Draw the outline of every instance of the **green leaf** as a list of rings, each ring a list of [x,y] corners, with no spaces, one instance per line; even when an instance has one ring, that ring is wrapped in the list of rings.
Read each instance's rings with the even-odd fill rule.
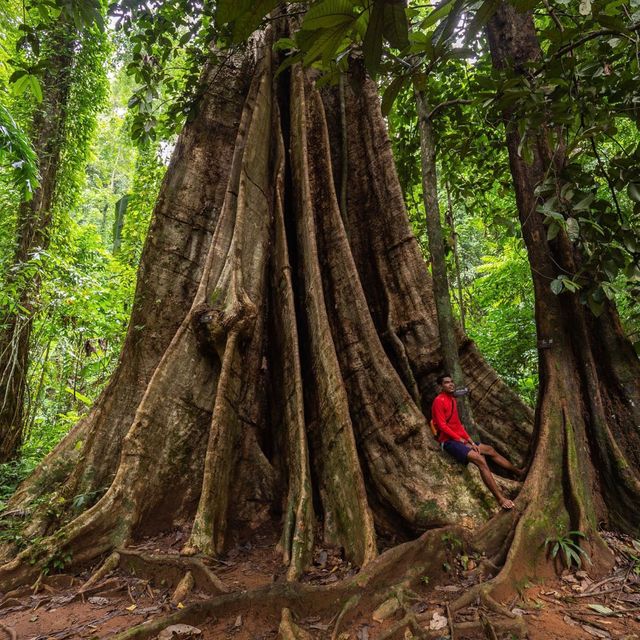
[[[366,33],[363,43],[364,63],[366,68],[372,77],[376,76],[379,69],[382,52],[384,21],[384,5],[379,1],[373,4],[370,15]]]
[[[554,279],[551,283],[550,286],[553,293],[557,295],[561,293],[564,287],[562,280],[558,279]]]
[[[382,99],[382,113],[384,116],[388,115],[398,94],[408,81],[408,77],[404,76],[398,76],[393,80],[385,90]]]
[[[627,188],[628,197],[635,202],[640,202],[640,183],[636,182],[630,182]]]
[[[43,99],[43,95],[41,85],[38,78],[33,75],[29,75],[28,78],[31,92],[39,104]]]
[[[74,396],[74,398],[81,401],[85,405],[90,407],[93,403],[91,399],[78,391],[68,386],[65,389],[66,392]]]
[[[279,0],[219,0],[216,7],[215,21],[218,27],[222,27],[226,25],[231,25],[232,31],[232,39],[235,44],[246,40],[258,27],[265,16],[276,7],[280,4]]]
[[[329,29],[318,30],[314,35],[311,41],[311,47],[304,53],[304,64],[309,65],[321,57],[327,66],[329,62],[333,57],[344,39],[349,28],[348,24],[342,24]]]
[[[446,19],[441,22],[435,30],[432,39],[435,47],[439,48],[446,44],[452,35],[453,31],[459,20],[460,16],[465,0],[455,0],[454,4]]]
[[[446,17],[451,11],[455,3],[454,0],[445,0],[445,2],[433,10],[420,25],[420,30],[426,30],[440,20]]]
[[[313,6],[306,13],[301,26],[302,30],[314,30],[324,28],[329,28],[349,22],[352,22],[355,18],[353,11],[353,4],[348,0],[325,0]]]
[[[547,240],[553,240],[558,234],[560,230],[560,226],[557,222],[552,222],[549,226],[547,233]]]
[[[407,17],[403,3],[395,2],[386,2],[384,5],[384,22],[383,35],[392,47],[399,49],[403,49],[409,45],[408,28]]]

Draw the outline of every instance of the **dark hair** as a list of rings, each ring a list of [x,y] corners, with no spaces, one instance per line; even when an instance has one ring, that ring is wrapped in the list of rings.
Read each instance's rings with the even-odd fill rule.
[[[448,373],[444,373],[437,377],[437,383],[440,385],[442,385],[444,379],[448,377],[449,378],[451,378],[451,375]]]

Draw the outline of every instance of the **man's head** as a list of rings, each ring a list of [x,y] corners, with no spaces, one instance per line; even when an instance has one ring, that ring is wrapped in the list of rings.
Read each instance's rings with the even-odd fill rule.
[[[437,377],[437,382],[441,387],[444,392],[448,394],[453,394],[455,387],[455,383],[449,374],[445,373]]]

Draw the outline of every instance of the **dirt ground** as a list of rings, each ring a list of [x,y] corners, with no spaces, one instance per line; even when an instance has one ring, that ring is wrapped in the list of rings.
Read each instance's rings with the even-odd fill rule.
[[[640,639],[640,561],[633,553],[633,541],[622,536],[605,534],[610,545],[616,552],[617,562],[610,575],[597,581],[590,580],[588,566],[570,571],[542,584],[524,584],[510,601],[502,603],[512,615],[522,616],[525,631],[513,626],[513,621],[477,604],[450,616],[447,605],[480,580],[476,568],[480,559],[464,552],[461,545],[447,541],[451,548],[442,577],[427,580],[401,602],[391,593],[389,599],[374,610],[353,609],[345,619],[312,617],[301,610],[293,611],[293,619],[311,638],[341,640],[377,640],[394,637],[409,640],[417,630],[401,623],[407,613],[413,614],[418,623],[432,638],[451,639],[450,622],[454,623],[454,640],[475,640],[481,638],[547,640],[583,640],[589,638]],[[84,592],[80,591],[96,566],[77,576],[59,575],[43,576],[39,584],[0,595],[0,639],[35,640],[97,639],[110,637],[145,621],[163,617],[210,595],[194,589],[181,600],[172,602],[177,580],[169,574],[117,570],[110,573]],[[208,567],[231,592],[249,590],[284,580],[284,569],[275,548],[275,533],[262,531],[255,534],[251,540],[232,549],[224,558],[210,561]],[[238,615],[220,616],[199,624],[193,629],[177,629],[161,638],[265,640],[278,638],[281,610],[268,611],[263,607],[252,607]],[[335,584],[356,573],[356,569],[343,560],[338,549],[316,548],[313,568],[302,579],[313,584]],[[176,560],[188,532],[178,529],[163,537],[144,541],[135,550]],[[479,622],[487,621],[482,630]]]

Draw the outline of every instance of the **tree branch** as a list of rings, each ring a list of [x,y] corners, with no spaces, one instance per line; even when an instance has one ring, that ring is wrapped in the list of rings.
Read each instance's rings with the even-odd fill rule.
[[[471,104],[473,100],[467,99],[452,99],[440,103],[433,108],[428,115],[427,118],[431,120],[439,111],[449,106],[460,104]]]

